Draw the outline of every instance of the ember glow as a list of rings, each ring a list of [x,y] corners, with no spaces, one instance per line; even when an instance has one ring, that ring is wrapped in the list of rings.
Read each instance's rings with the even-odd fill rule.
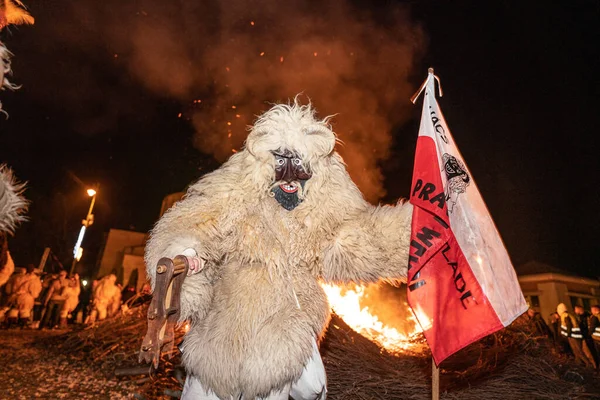
[[[406,330],[400,329],[386,325],[380,321],[378,316],[374,314],[370,311],[368,306],[360,305],[365,303],[365,287],[356,285],[346,287],[322,284],[329,301],[331,308],[354,330],[365,337],[391,352],[402,352],[410,349],[414,349],[417,338],[422,331],[414,315],[408,306],[409,316],[407,319],[413,323],[404,326],[410,326],[413,328]]]

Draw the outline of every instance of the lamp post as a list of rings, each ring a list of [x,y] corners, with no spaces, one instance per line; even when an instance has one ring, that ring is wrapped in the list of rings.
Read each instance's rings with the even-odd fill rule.
[[[97,191],[93,189],[88,189],[87,194],[92,198],[89,210],[86,217],[82,222],[82,226],[76,243],[73,252],[73,260],[70,272],[70,274],[73,274],[76,264],[81,258],[83,250],[81,246],[82,241],[85,234],[86,229],[93,224],[94,220],[93,209],[95,202]]]

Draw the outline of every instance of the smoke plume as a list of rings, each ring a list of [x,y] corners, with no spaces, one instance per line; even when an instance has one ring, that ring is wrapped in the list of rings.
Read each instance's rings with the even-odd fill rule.
[[[369,11],[344,0],[325,2],[293,0],[285,1],[177,1],[161,2],[146,0],[131,2],[110,0],[103,2],[72,2],[69,16],[73,23],[57,25],[63,39],[82,49],[92,46],[114,54],[115,63],[125,69],[142,85],[156,94],[178,99],[182,103],[181,118],[188,119],[197,131],[193,142],[197,148],[223,161],[241,147],[255,116],[270,107],[271,103],[287,101],[299,93],[312,101],[322,117],[334,114],[333,128],[343,143],[338,149],[344,158],[352,176],[369,200],[376,201],[385,194],[378,163],[388,158],[392,127],[407,121],[410,104],[408,100],[415,88],[407,81],[424,43],[422,29],[411,20],[406,10],[396,6]],[[107,109],[106,114],[112,120],[119,114]],[[122,97],[117,104],[125,103]]]

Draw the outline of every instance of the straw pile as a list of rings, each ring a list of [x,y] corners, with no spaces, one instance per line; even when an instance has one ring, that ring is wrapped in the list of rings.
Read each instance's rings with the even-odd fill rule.
[[[532,336],[525,320],[518,320],[514,324],[498,333],[489,336],[460,351],[441,364],[440,375],[440,399],[482,400],[565,399],[600,399],[600,384],[594,371],[575,365],[573,361],[556,353],[549,338]],[[405,399],[431,399],[431,354],[426,350],[420,354],[406,354],[394,355],[383,351],[366,339],[356,334],[340,320],[334,318],[323,344],[324,360],[328,375],[329,398],[338,400]]]
[[[548,339],[532,336],[525,321],[517,321],[510,327],[494,335],[489,336],[457,353],[441,365],[440,376],[441,399],[481,400],[542,399],[554,400],[565,399],[600,399],[600,385],[593,371],[587,370],[557,353]],[[328,376],[328,398],[336,400],[405,399],[430,399],[431,359],[423,341],[416,341],[414,352],[396,355],[387,352],[352,330],[339,318],[334,315],[322,347],[322,353]],[[139,390],[131,395],[138,399],[171,399],[180,395],[184,377],[177,348],[173,360],[163,356],[158,370],[149,375],[137,362],[139,348],[146,329],[146,305],[131,310],[127,313],[82,330],[75,330],[58,337],[48,338],[43,345],[54,344],[59,351],[79,354],[109,376],[138,383]],[[180,329],[176,334],[178,343],[184,333]]]

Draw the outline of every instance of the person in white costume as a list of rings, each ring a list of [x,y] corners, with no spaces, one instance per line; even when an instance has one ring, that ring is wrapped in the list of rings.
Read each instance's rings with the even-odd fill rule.
[[[93,290],[93,299],[92,310],[90,314],[88,322],[93,323],[97,320],[103,320],[110,316],[114,315],[119,311],[121,300],[121,290],[116,284],[117,277],[113,274],[109,274],[101,279]]]
[[[309,400],[326,398],[326,377],[318,346],[330,319],[330,308],[320,282],[346,283],[351,282],[402,281],[406,278],[412,206],[401,202],[394,206],[373,206],[366,202],[347,172],[343,160],[334,149],[336,138],[327,118],[318,120],[311,105],[300,105],[297,100],[292,103],[276,105],[259,117],[251,129],[243,150],[233,155],[225,164],[190,187],[185,197],[162,216],[152,231],[145,253],[148,275],[155,285],[157,261],[163,257],[187,256],[191,266],[182,286],[180,319],[190,321],[190,328],[182,344],[183,362],[188,374],[183,393],[183,400],[219,399],[224,400],[282,399]]]

